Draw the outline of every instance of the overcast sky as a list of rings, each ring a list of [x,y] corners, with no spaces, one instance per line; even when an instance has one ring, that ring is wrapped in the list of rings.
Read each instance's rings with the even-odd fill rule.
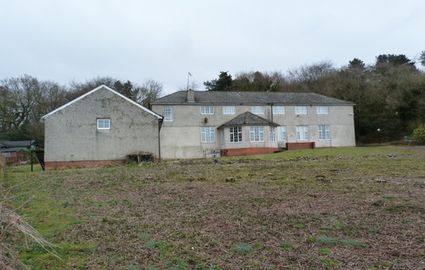
[[[410,58],[415,58],[425,47],[424,29],[425,25],[425,1],[421,0],[320,0],[289,1],[213,0],[162,1],[102,0],[0,0],[0,78],[29,74],[43,80],[52,80],[65,84],[73,80],[82,81],[98,76],[110,76],[140,83],[151,78],[163,83],[166,94],[185,87],[187,72],[193,73],[192,79],[203,89],[202,82],[215,78],[220,71],[228,71],[233,74],[245,71],[283,71],[323,60],[330,60],[337,66],[346,65],[352,58],[357,57],[371,64],[379,53],[404,53]]]

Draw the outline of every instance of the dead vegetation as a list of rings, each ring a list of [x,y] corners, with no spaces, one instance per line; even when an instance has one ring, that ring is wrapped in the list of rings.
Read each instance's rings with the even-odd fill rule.
[[[7,192],[0,186],[0,195],[2,196],[0,199],[0,269],[28,269],[19,259],[16,249],[11,243],[16,240],[23,237],[26,243],[33,242],[50,254],[59,259],[61,258],[54,251],[54,246],[42,237],[39,232],[35,229],[13,210],[11,208],[8,204]]]
[[[20,189],[12,189],[19,202],[35,194],[41,198],[26,205],[22,210],[56,244],[63,260],[59,261],[34,248],[22,248],[21,256],[25,262],[35,268],[148,269],[423,269],[425,265],[425,165],[422,161],[425,155],[422,151],[391,148],[391,159],[387,153],[371,149],[363,155],[330,155],[284,159],[279,155],[257,159],[223,159],[216,163],[210,160],[187,160],[100,169],[53,171],[32,175],[26,180],[12,176],[20,174],[19,167],[9,174],[9,185],[20,183]],[[37,206],[46,203],[53,209],[36,211]],[[61,223],[57,224],[59,215]]]

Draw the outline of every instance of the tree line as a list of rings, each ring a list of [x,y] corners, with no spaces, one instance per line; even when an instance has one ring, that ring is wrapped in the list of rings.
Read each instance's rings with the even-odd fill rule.
[[[43,143],[44,133],[43,123],[40,120],[42,116],[66,103],[91,90],[103,84],[116,90],[122,94],[143,105],[148,107],[151,102],[161,95],[163,88],[161,83],[153,80],[149,80],[139,85],[130,81],[122,81],[109,77],[100,77],[84,82],[73,82],[68,86],[64,86],[52,81],[43,81],[28,75],[9,78],[0,81],[0,139],[18,140],[29,139],[35,139],[41,144]]]
[[[425,51],[420,54],[417,64],[404,55],[386,54],[377,56],[375,63],[368,65],[356,57],[345,66],[337,68],[329,62],[322,62],[292,70],[284,74],[277,72],[268,73],[259,71],[239,73],[234,77],[227,72],[220,72],[217,78],[203,83],[209,91],[271,91],[294,92],[313,92],[345,100],[355,102],[355,122],[357,139],[369,142],[378,139],[396,140],[411,134],[412,130],[425,122],[425,72],[415,65],[425,67]]]
[[[342,67],[336,67],[327,61],[300,67],[284,74],[280,72],[243,72],[233,76],[227,72],[221,72],[216,79],[204,82],[206,89],[210,91],[272,91],[295,92],[313,92],[345,100],[354,102],[356,133],[358,139],[365,141],[375,138],[398,139],[411,134],[413,129],[425,123],[425,72],[416,66],[421,64],[425,68],[425,52],[422,52],[416,62],[403,55],[385,54],[377,56],[375,63],[367,65],[362,60],[355,58]],[[43,143],[44,133],[43,124],[39,121],[42,116],[68,102],[102,84],[106,85],[141,104],[148,107],[150,103],[160,96],[163,90],[162,84],[152,80],[146,81],[139,85],[130,81],[123,81],[108,77],[100,77],[84,82],[74,82],[67,86],[64,86],[52,81],[43,81],[28,75],[9,78],[0,80],[0,139],[36,139]]]

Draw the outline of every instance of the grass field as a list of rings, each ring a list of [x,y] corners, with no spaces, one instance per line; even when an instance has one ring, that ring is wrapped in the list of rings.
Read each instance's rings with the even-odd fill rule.
[[[425,269],[425,148],[413,147],[364,147],[354,148],[303,150],[260,156],[221,159],[217,164],[209,160],[186,160],[95,169],[29,172],[29,167],[9,167],[3,185],[10,190],[9,198],[16,209],[50,241],[55,244],[61,260],[33,244],[26,244],[22,238],[17,241],[21,260],[32,269],[343,269]]]

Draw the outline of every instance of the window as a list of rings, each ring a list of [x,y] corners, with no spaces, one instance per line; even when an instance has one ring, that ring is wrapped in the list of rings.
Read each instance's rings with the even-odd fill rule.
[[[99,118],[101,119],[97,119],[97,129],[101,130],[110,129],[110,119],[108,118]]]
[[[201,106],[201,114],[208,115],[213,115],[214,113],[214,107],[212,106]]]
[[[283,106],[273,106],[272,108],[273,114],[285,114],[285,107]]]
[[[319,140],[330,140],[331,137],[330,132],[330,126],[328,125],[319,125]]]
[[[242,127],[240,126],[236,126],[234,127],[230,127],[230,142],[242,142]]]
[[[295,113],[298,115],[306,115],[307,113],[307,106],[296,106],[295,109]]]
[[[251,107],[251,111],[253,114],[257,114],[258,116],[258,114],[263,115],[264,113],[264,107],[262,106],[253,106]]]
[[[201,127],[201,142],[204,143],[214,143],[216,138],[216,132],[214,127]]]
[[[278,129],[278,141],[281,142],[286,142],[287,138],[287,135],[286,126],[279,126]]]
[[[296,128],[296,132],[297,140],[308,140],[309,135],[308,134],[308,126],[297,126]]]
[[[164,121],[173,121],[173,111],[172,107],[168,106],[167,106],[165,107],[164,108]]]
[[[319,106],[315,109],[317,110],[317,114],[328,114],[329,112],[329,107],[327,106]]]
[[[270,140],[271,142],[275,142],[276,140],[276,128],[274,127],[270,127]]]
[[[250,141],[253,142],[264,142],[264,127],[262,126],[254,126],[250,128]]]
[[[223,106],[223,114],[235,114],[235,106]]]

